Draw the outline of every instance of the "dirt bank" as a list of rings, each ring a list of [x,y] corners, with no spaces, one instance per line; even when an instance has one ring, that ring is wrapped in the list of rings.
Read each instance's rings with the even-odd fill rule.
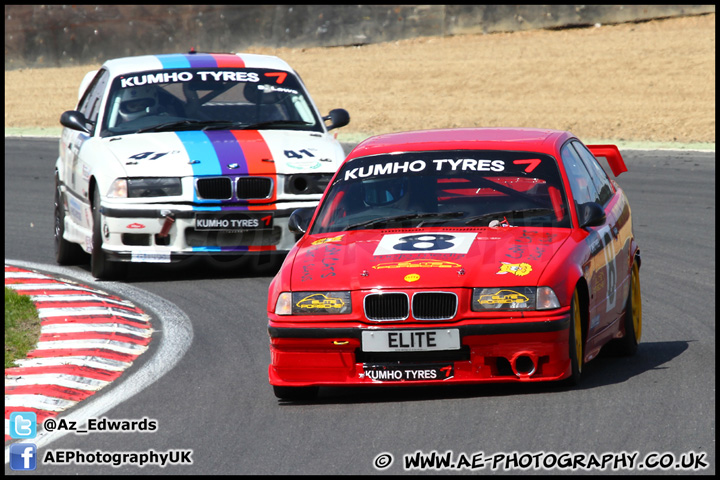
[[[631,24],[577,29],[447,37],[432,37],[356,47],[297,49],[237,49],[277,55],[289,62],[301,75],[323,114],[335,107],[345,107],[351,114],[351,124],[341,130],[340,139],[356,138],[378,133],[431,128],[485,126],[511,126],[540,127],[569,130],[586,140],[674,142],[680,143],[715,142],[715,14]],[[57,128],[61,112],[75,107],[78,86],[86,71],[93,67],[5,71],[5,128],[34,127]]]

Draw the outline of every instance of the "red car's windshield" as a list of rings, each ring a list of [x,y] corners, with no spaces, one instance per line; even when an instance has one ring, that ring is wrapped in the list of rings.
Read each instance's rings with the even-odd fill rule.
[[[473,226],[537,226],[570,227],[567,203],[556,161],[553,157],[536,153],[500,151],[462,151],[415,152],[377,155],[353,159],[342,166],[320,208],[318,216],[311,229],[311,234],[370,228],[412,228],[441,225],[454,227]]]

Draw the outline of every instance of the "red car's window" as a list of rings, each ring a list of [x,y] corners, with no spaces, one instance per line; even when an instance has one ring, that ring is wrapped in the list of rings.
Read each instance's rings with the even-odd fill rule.
[[[367,228],[411,228],[427,226],[480,226],[509,225],[570,227],[570,221],[567,215],[566,200],[556,161],[553,157],[535,153],[499,151],[441,151],[369,156],[351,160],[342,167],[321,206],[312,233],[319,233]]]

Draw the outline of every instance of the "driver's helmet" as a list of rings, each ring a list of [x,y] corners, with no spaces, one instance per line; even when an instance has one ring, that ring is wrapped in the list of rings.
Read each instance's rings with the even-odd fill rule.
[[[405,197],[407,193],[407,178],[399,177],[385,178],[381,179],[377,178],[363,181],[362,183],[364,192],[364,203],[369,206],[384,206],[394,204]]]
[[[124,89],[120,94],[121,99],[118,114],[123,122],[128,122],[157,112],[159,103],[157,87],[153,86],[137,86]]]

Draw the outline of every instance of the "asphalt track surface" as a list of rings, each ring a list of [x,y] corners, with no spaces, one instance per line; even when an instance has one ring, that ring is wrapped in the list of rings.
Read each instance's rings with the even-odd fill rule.
[[[150,347],[119,380],[60,416],[65,418],[156,419],[156,432],[57,434],[37,439],[40,460],[35,472],[14,472],[6,462],[5,474],[292,474],[515,473],[715,474],[715,152],[673,151],[622,151],[630,170],[617,179],[629,197],[642,257],[643,336],[637,355],[631,358],[598,357],[586,366],[582,385],[571,390],[542,385],[497,385],[424,388],[324,388],[316,402],[287,403],[276,400],[266,379],[269,360],[266,312],[267,288],[274,271],[247,265],[198,262],[167,266],[132,266],[127,282],[94,282],[87,266],[60,268],[54,264],[52,231],[53,167],[57,152],[57,139],[5,138],[5,261],[68,277],[129,299],[152,316],[154,335]],[[192,465],[147,466],[51,465],[42,461],[47,452],[109,453],[191,451]],[[469,468],[408,470],[404,457],[416,453],[450,453],[451,463]],[[575,470],[562,467],[560,459],[573,458],[590,467],[594,459],[612,458],[626,463]],[[696,460],[707,468],[683,470],[674,466]],[[494,471],[490,461],[478,469],[480,459],[498,459]],[[672,463],[668,468],[646,468],[661,461]],[[553,471],[542,469],[543,461],[556,467]],[[635,469],[625,469],[633,457]]]

